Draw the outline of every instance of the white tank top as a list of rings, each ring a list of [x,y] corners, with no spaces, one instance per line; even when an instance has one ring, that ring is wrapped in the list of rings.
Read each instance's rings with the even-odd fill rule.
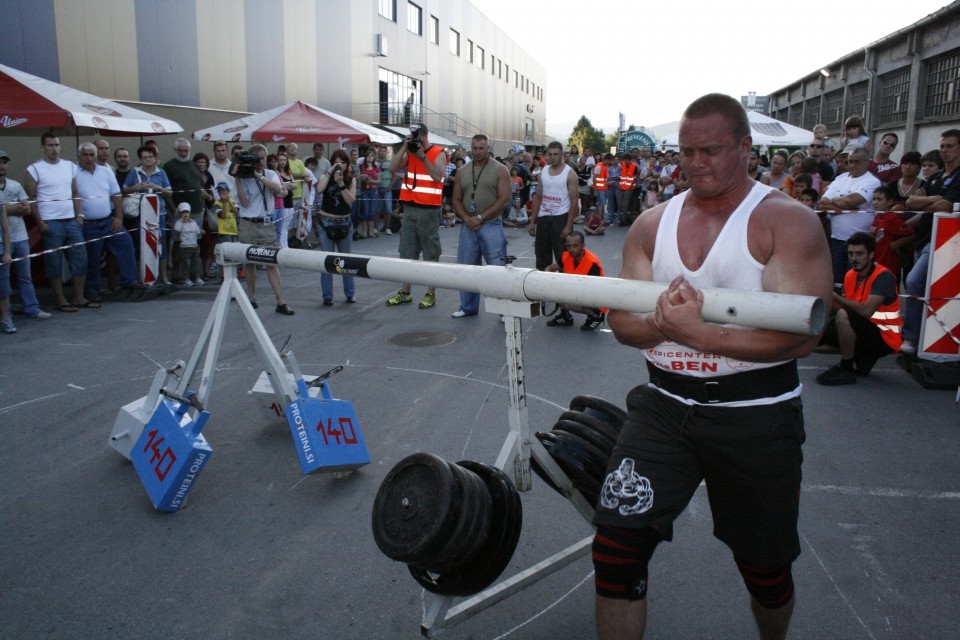
[[[61,159],[56,163],[51,163],[44,160],[37,161],[28,167],[29,172],[37,184],[37,205],[40,215],[43,220],[73,219],[75,215],[72,186],[73,180],[76,176],[76,166],[73,162]]]
[[[571,204],[567,184],[568,174],[571,169],[570,165],[564,164],[564,168],[558,176],[550,175],[549,167],[545,167],[539,177],[542,199],[538,217],[568,215]]]
[[[652,263],[654,282],[669,282],[681,274],[697,288],[709,287],[755,291],[763,290],[761,278],[764,265],[755,260],[749,250],[747,232],[750,216],[757,204],[775,189],[757,182],[724,225],[700,268],[692,272],[682,263],[677,244],[677,232],[680,215],[687,191],[672,198],[665,209],[659,224]],[[740,360],[716,354],[700,352],[671,340],[643,351],[649,363],[667,371],[699,378],[709,378],[727,375],[748,370],[772,367],[790,360],[760,363]],[[799,386],[793,393],[778,397],[777,401],[800,394]],[[754,400],[745,404],[757,404]]]

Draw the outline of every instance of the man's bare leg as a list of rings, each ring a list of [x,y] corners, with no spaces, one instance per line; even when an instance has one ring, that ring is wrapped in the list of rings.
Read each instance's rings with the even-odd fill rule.
[[[638,600],[624,600],[607,598],[599,595],[596,598],[596,625],[598,640],[642,640],[645,629],[647,615],[646,598]]]
[[[279,268],[275,266],[271,266],[267,268],[267,277],[276,298],[278,307],[285,303],[282,292]]]
[[[782,607],[771,609],[762,606],[751,596],[751,609],[756,620],[761,640],[783,640],[787,637],[787,633],[795,602],[795,598],[792,595],[787,604]]]

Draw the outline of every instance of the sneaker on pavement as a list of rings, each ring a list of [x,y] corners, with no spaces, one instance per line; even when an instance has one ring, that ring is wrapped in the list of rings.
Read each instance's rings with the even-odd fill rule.
[[[14,321],[7,319],[9,320],[0,321],[0,331],[4,334],[15,334],[17,331],[16,327],[13,322]]]
[[[51,318],[52,314],[41,310],[35,315],[29,317],[32,319],[43,320]]]
[[[387,228],[385,232],[386,235],[393,235],[393,232],[390,230],[392,229]]]
[[[903,340],[902,344],[900,348],[900,352],[906,354],[911,355],[916,354],[917,350],[917,345],[916,341],[910,340]]]
[[[203,286],[205,285],[205,281],[202,279],[199,278],[195,280],[195,285],[198,286]]]
[[[581,327],[581,331],[593,331],[604,323],[605,316],[602,312],[598,314],[589,314]]]
[[[816,379],[817,383],[826,386],[835,386],[852,384],[856,384],[857,378],[854,372],[844,369],[841,364],[837,364],[817,376]]]
[[[434,307],[436,303],[436,297],[434,292],[427,292],[422,299],[419,304],[419,309],[426,309]]]
[[[386,301],[387,306],[395,306],[397,305],[411,303],[413,299],[411,293],[399,290],[396,295]]]
[[[459,309],[452,313],[450,317],[457,318],[461,318],[469,316],[473,316],[477,314],[467,312],[461,309]]]
[[[193,287],[194,285],[193,281],[189,279],[183,281],[182,286],[187,287]]]
[[[572,326],[574,322],[573,318],[568,311],[564,310],[546,323],[546,325],[550,327],[563,326]]]

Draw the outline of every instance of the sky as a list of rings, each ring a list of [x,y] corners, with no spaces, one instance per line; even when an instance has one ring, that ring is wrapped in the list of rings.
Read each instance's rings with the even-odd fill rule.
[[[652,126],[678,120],[686,105],[705,93],[720,92],[739,97],[752,91],[765,96],[950,4],[949,0],[803,0],[796,2],[781,0],[618,0],[556,0],[519,2],[515,0],[469,0],[547,70],[546,99],[547,133],[554,133],[564,123],[573,123],[585,114],[594,126],[611,133],[617,126],[619,112],[625,113],[627,125]]]

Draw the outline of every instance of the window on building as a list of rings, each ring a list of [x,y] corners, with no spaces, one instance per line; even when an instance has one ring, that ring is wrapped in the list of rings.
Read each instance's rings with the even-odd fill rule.
[[[475,61],[477,66],[481,69],[485,69],[485,50],[481,47],[477,45],[477,52]]]
[[[430,15],[430,42],[434,44],[439,45],[439,32],[440,34],[439,19],[435,16]]]
[[[502,60],[498,60],[497,63],[497,67],[498,69],[497,74],[498,80],[502,78],[503,65]]]
[[[821,122],[827,126],[828,132],[835,133],[839,133],[843,117],[842,109],[843,105],[843,90],[839,89],[826,94],[824,102],[824,111]]]
[[[960,113],[960,58],[960,53],[955,53],[929,63],[926,85],[926,96],[924,110],[924,116],[929,117],[947,116]]]
[[[515,88],[519,88],[519,76],[518,72],[514,69],[514,82]]]
[[[802,119],[803,114],[802,103],[799,104],[791,105],[789,109],[789,116],[788,123],[798,127],[802,127]]]
[[[379,67],[378,74],[379,83],[380,119],[380,124],[407,125],[411,122],[417,122],[421,120],[422,96],[423,81]],[[408,104],[410,95],[414,96],[412,104]]]
[[[505,65],[505,72],[504,79],[506,83],[509,83],[510,73],[509,64]]]
[[[883,75],[880,79],[880,91],[879,122],[890,124],[904,123],[906,119],[909,92],[910,68],[904,69]]]
[[[467,49],[468,55],[468,62],[472,64],[474,61],[474,45],[473,41],[468,39],[468,45]]]
[[[457,56],[460,56],[460,33],[455,30],[451,28],[449,38],[449,48],[451,53]]]
[[[379,15],[396,23],[396,15],[397,11],[396,0],[379,0]]]
[[[496,75],[496,62],[493,55],[491,53],[490,57],[490,61],[491,75],[494,76]]]
[[[408,2],[407,7],[407,27],[409,31],[421,36],[423,35],[422,8],[412,2]]]
[[[846,106],[844,113],[845,117],[856,116],[866,120],[866,108],[868,84],[864,81],[856,85],[853,85],[848,88],[848,92]]]

